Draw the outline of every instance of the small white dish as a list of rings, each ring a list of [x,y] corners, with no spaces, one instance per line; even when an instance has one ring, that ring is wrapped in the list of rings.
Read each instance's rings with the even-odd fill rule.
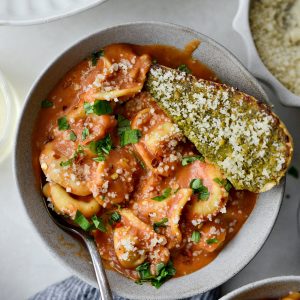
[[[244,41],[247,50],[248,62],[247,66],[249,71],[257,78],[272,88],[278,96],[281,103],[286,106],[295,107],[300,107],[300,96],[296,95],[290,91],[284,86],[281,83],[267,68],[262,61],[257,51],[252,35],[250,27],[249,16],[250,6],[251,0],[239,0],[239,7],[232,24],[234,30],[241,36]]]
[[[274,299],[278,299],[279,297],[283,297],[289,294],[289,292],[296,292],[300,291],[300,276],[281,276],[279,277],[275,277],[266,279],[259,281],[257,281],[241,287],[237,289],[222,297],[220,300],[245,300]]]
[[[27,25],[50,22],[51,21],[78,13],[95,6],[106,1],[107,0],[0,0],[0,25]]]
[[[0,108],[1,106],[0,113],[0,162],[6,158],[12,147],[15,132],[16,128],[17,119],[19,115],[19,107],[17,104],[17,97],[15,92],[8,81],[5,78],[2,72],[0,70]]]

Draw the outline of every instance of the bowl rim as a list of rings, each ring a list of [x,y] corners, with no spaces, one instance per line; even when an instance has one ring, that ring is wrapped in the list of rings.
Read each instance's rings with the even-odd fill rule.
[[[272,89],[278,97],[280,101],[284,106],[291,107],[300,107],[300,97],[292,92],[283,85],[270,71],[263,62],[258,52],[254,42],[250,26],[249,17],[251,0],[239,0],[238,9],[234,18],[232,24],[233,29],[238,33],[244,42],[246,47],[247,57],[247,66],[248,68],[254,76]]]
[[[287,283],[293,281],[299,282],[300,285],[300,275],[285,275],[283,276],[279,276],[267,278],[257,281],[252,282],[242,286],[232,291],[220,298],[220,300],[231,300],[238,296],[242,293],[254,290],[257,288],[262,287],[269,284],[274,284]]]
[[[26,26],[39,24],[43,24],[51,22],[58,20],[75,15],[76,14],[80,13],[97,6],[109,0],[94,0],[90,3],[83,6],[79,7],[75,9],[71,9],[67,11],[64,13],[61,12],[52,14],[46,17],[39,17],[35,18],[18,20],[0,19],[0,25],[5,25],[22,26]]]
[[[31,213],[29,209],[25,204],[21,191],[21,187],[19,183],[18,168],[17,147],[20,135],[21,135],[21,129],[23,114],[29,102],[34,91],[43,77],[56,62],[67,52],[79,46],[78,45],[103,32],[120,28],[125,27],[144,25],[154,25],[162,27],[173,28],[184,32],[188,32],[206,39],[215,47],[221,50],[226,55],[234,61],[239,69],[249,76],[253,78],[254,82],[253,82],[264,97],[264,101],[270,105],[271,105],[267,95],[264,90],[242,63],[230,51],[210,37],[185,26],[165,22],[147,21],[140,21],[136,22],[123,23],[113,26],[109,26],[98,30],[88,35],[81,37],[68,46],[50,61],[39,74],[36,78],[26,96],[18,122],[17,128],[17,132],[14,145],[13,165],[14,173],[14,177],[17,185],[17,189],[23,206],[30,220],[30,222],[34,229],[37,233],[50,253],[61,262],[69,270],[74,274],[74,273],[92,285],[96,287],[96,281],[92,281],[85,274],[81,274],[66,261],[57,253],[38,229],[35,223],[30,217]],[[280,210],[285,188],[285,176],[277,187],[279,189],[278,194],[279,200],[276,207],[274,207],[274,213],[272,221],[269,226],[269,232],[266,234],[265,239],[258,244],[255,251],[248,256],[247,261],[242,263],[237,269],[231,273],[229,278],[220,280],[213,285],[208,286],[199,291],[199,287],[190,290],[184,294],[184,297],[189,297],[197,294],[206,292],[222,284],[237,274],[248,265],[259,252],[266,242],[273,229]],[[158,298],[152,297],[147,295],[145,299],[175,299],[169,297],[166,295],[162,295]],[[124,297],[128,297],[128,294],[119,294]],[[131,299],[141,300],[138,298],[134,298],[131,294]],[[115,272],[109,270],[107,272]]]

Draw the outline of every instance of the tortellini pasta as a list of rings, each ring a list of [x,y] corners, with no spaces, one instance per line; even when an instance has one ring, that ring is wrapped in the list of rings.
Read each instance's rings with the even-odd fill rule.
[[[148,199],[143,199],[139,200],[135,206],[135,208],[140,216],[144,218],[149,220],[152,225],[164,219],[167,221],[163,225],[164,233],[167,238],[168,242],[167,246],[169,249],[180,246],[182,239],[182,235],[179,227],[179,223],[182,211],[188,201],[189,201],[192,194],[192,189],[179,189],[176,193],[171,195],[166,199],[160,202],[156,201],[152,198]]]
[[[127,268],[133,268],[142,263],[148,258],[151,264],[155,265],[159,263],[168,263],[170,252],[166,247],[167,241],[165,237],[155,232],[151,227],[151,226],[143,222],[137,217],[133,213],[130,209],[124,209],[119,212],[121,213],[123,226],[116,228],[114,232],[114,246],[116,254],[121,265]]]
[[[180,186],[184,187],[189,186],[192,179],[194,178],[198,178],[202,180],[204,186],[208,189],[209,195],[208,199],[204,201],[199,201],[198,197],[194,197],[191,201],[188,206],[187,214],[189,220],[193,220],[199,223],[200,222],[210,219],[218,213],[224,208],[226,203],[228,199],[228,193],[222,185],[221,185],[216,181],[225,179],[222,174],[218,168],[213,165],[206,162],[202,162],[198,160],[193,163],[186,166],[179,170],[177,174],[177,180]]]
[[[40,155],[40,164],[43,171],[46,176],[48,181],[52,181],[64,187],[67,191],[79,196],[86,196],[91,194],[91,192],[87,185],[86,180],[82,179],[83,169],[84,168],[79,165],[74,166],[75,170],[69,165],[65,166],[61,166],[62,162],[68,161],[68,157],[63,157],[56,153],[55,149],[53,146],[53,142],[48,142],[44,147]]]
[[[178,127],[174,124],[166,117],[162,117],[154,113],[154,107],[150,108],[146,108],[139,112],[133,119],[131,124],[132,128],[140,130],[144,133],[142,138],[140,139],[139,143],[135,144],[135,148],[149,169],[158,174],[164,176],[169,176],[172,172],[179,161],[175,150],[178,143],[183,137]]]
[[[64,188],[59,185],[55,183],[47,183],[43,188],[43,192],[45,196],[49,199],[53,205],[55,211],[59,214],[66,215],[74,219],[74,218],[78,209],[85,217],[89,218],[95,215],[99,212],[101,207],[95,199],[91,196],[80,199],[76,199],[66,192]]]

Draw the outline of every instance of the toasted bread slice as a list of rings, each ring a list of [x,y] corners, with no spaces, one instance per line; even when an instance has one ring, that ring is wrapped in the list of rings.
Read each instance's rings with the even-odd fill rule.
[[[193,76],[177,70],[154,64],[150,69],[145,87],[169,117],[173,120],[207,160],[217,165],[237,190],[245,189],[254,192],[263,192],[269,190],[278,183],[285,174],[290,163],[293,151],[292,139],[286,127],[267,105],[246,94],[226,85],[204,80],[198,80]]]

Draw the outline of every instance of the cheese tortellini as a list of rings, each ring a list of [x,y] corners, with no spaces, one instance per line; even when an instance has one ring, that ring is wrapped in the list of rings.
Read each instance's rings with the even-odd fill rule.
[[[53,142],[48,142],[44,147],[41,153],[40,158],[40,164],[43,171],[47,178],[47,180],[52,181],[58,184],[74,194],[80,196],[86,196],[91,194],[91,192],[87,185],[86,181],[82,179],[84,170],[82,166],[78,165],[72,165],[62,166],[61,164],[66,161],[68,161],[68,158],[63,156],[56,152],[53,146]]]
[[[70,194],[66,192],[64,188],[55,183],[47,183],[43,188],[43,192],[46,197],[50,200],[53,205],[55,211],[59,214],[66,215],[74,219],[75,215],[78,210],[87,218],[91,217],[99,212],[101,207],[98,203],[92,196],[84,197],[77,199],[73,198]]]
[[[127,268],[133,268],[143,263],[148,258],[151,263],[155,265],[159,263],[168,263],[170,252],[166,247],[167,241],[165,237],[155,232],[152,227],[143,222],[137,217],[133,213],[130,209],[123,209],[120,213],[122,217],[123,226],[115,229],[114,234],[114,245],[116,254],[121,265]]]

